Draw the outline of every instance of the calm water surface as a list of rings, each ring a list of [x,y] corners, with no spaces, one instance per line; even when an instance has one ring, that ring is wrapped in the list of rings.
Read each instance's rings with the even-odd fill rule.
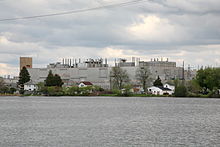
[[[216,147],[220,147],[220,99],[164,98],[132,98],[102,97],[0,97],[0,147],[59,147],[64,146],[89,147],[134,147],[138,146],[161,147],[165,146],[180,147]]]

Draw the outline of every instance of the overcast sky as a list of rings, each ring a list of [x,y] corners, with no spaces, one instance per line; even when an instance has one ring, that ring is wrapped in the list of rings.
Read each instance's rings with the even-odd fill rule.
[[[18,75],[19,65],[19,56],[29,56],[33,57],[34,67],[45,67],[48,63],[60,61],[63,58],[98,58],[102,57],[111,60],[115,58],[126,58],[131,60],[131,57],[139,57],[143,60],[149,60],[152,58],[168,58],[172,61],[176,61],[180,66],[183,60],[188,64],[196,68],[200,65],[208,66],[206,65],[220,66],[220,0],[147,0],[132,5],[121,7],[107,8],[91,11],[66,15],[23,20],[7,21],[0,21],[0,75]],[[106,5],[126,2],[131,0],[35,0],[0,0],[0,19],[21,17],[46,14],[55,13],[97,7]]]

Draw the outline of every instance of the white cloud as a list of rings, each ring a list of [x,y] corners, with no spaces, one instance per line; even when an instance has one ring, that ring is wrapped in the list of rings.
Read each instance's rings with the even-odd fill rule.
[[[0,74],[1,76],[6,75],[18,75],[19,68],[17,67],[12,66],[8,64],[0,63]]]
[[[7,45],[9,42],[6,37],[2,36],[0,36],[0,44],[4,45],[2,44]]]
[[[134,39],[139,40],[139,39],[148,41],[159,42],[166,42],[179,41],[184,39],[185,37],[186,39],[186,33],[182,32],[184,31],[180,31],[181,29],[183,30],[183,28],[180,28],[171,23],[168,19],[161,18],[155,15],[150,15],[146,16],[142,15],[139,15],[138,21],[128,27],[128,31],[134,36]],[[176,36],[178,35],[176,34],[182,34],[180,35]]]
[[[131,61],[131,57],[136,57],[142,59],[140,60],[149,61],[152,59],[157,58],[160,60],[162,59],[165,61],[168,57],[170,61],[176,61],[178,66],[182,66],[182,62],[185,61],[187,67],[189,65],[193,67],[193,68],[197,68],[199,66],[209,66],[211,65],[216,66],[220,66],[220,59],[219,61],[220,53],[220,45],[204,45],[202,46],[183,46],[176,50],[171,50],[163,51],[157,50],[159,51],[151,50],[137,50],[135,51],[131,49],[126,49],[120,48],[108,47],[99,52],[99,56],[110,58],[111,61],[114,61],[114,58],[124,58]]]

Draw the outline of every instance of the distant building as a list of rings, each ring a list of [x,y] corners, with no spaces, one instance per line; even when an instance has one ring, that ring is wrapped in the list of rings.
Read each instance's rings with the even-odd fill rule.
[[[107,59],[88,59],[83,61],[74,59],[63,59],[62,63],[60,62],[50,64],[44,68],[27,68],[31,77],[31,80],[37,83],[40,82],[44,82],[50,70],[55,74],[60,75],[63,81],[65,86],[70,86],[74,84],[74,83],[78,83],[82,81],[88,81],[95,85],[102,87],[104,89],[110,89],[112,82],[110,75],[112,68],[108,66]],[[128,62],[124,59],[120,59],[117,63],[115,60],[115,66],[121,67],[124,70],[126,70],[130,79],[130,83],[133,85],[137,85],[138,83],[136,75],[137,70],[141,67],[147,67],[149,70],[151,78],[156,79],[159,75],[163,82],[175,79],[183,79],[183,67],[177,67],[176,62],[164,61],[156,59],[149,61],[142,61],[138,58],[132,58],[132,62]],[[188,77],[185,76],[186,81]],[[190,79],[193,77],[188,78]]]
[[[133,85],[132,90],[133,93],[140,94],[144,93],[144,90],[142,86],[140,85]]]
[[[32,57],[20,57],[20,70],[24,67],[28,68],[32,68]]]
[[[135,62],[134,61],[130,62],[126,62],[128,61],[125,59],[120,59],[118,65],[120,67],[134,67],[135,66]]]
[[[159,75],[162,81],[164,81],[176,79],[183,79],[183,67],[178,67],[176,66],[176,62],[171,62],[167,60],[165,61],[161,60],[160,62],[159,59],[152,59],[152,60],[147,62],[143,61],[140,61],[139,66],[142,67],[148,67],[154,79],[156,79]]]
[[[80,82],[78,86],[79,87],[81,88],[82,87],[94,86],[93,85],[92,83],[87,81],[82,81],[84,82]]]
[[[175,92],[174,91],[168,88],[166,88],[162,86],[163,87],[157,87],[153,86],[148,88],[148,92],[149,94],[158,95],[171,95]]]
[[[20,77],[6,77],[8,78],[3,78],[4,81],[7,86],[17,89],[17,85],[19,78]]]

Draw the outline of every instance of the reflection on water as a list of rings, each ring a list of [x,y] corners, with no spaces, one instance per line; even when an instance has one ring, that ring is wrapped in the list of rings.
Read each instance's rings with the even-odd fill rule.
[[[161,147],[166,146],[181,147],[189,146],[220,147],[220,99],[191,99],[186,98],[182,99],[178,98],[139,98],[93,97],[0,97],[0,147],[14,146],[19,147],[40,146],[45,147],[49,146],[53,147],[68,146],[82,146],[107,147],[120,146],[124,147],[143,146]]]

